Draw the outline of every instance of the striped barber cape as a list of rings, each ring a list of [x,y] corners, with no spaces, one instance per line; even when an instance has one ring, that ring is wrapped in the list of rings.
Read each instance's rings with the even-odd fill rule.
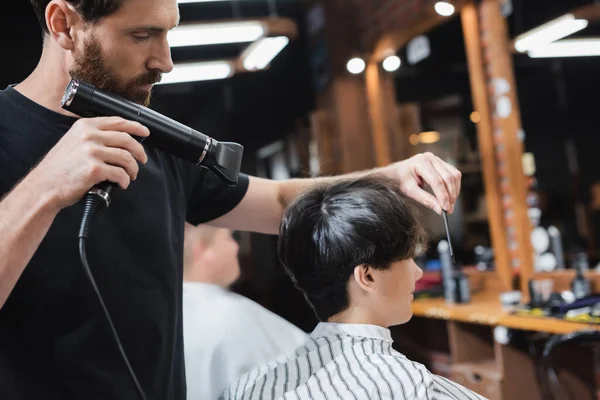
[[[329,323],[320,323],[313,332],[305,345],[297,349],[293,356],[280,358],[247,373],[231,385],[220,397],[224,400],[323,400],[344,399],[363,400],[369,399],[380,400],[485,400],[485,398],[458,384],[430,372],[421,364],[412,361],[392,348],[393,341],[389,329],[372,325]]]

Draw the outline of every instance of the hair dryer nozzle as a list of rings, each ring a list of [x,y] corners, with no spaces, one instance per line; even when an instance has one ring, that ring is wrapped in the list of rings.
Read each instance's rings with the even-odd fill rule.
[[[205,166],[231,185],[237,184],[240,170],[244,147],[238,143],[230,142],[220,142],[213,139],[213,145],[209,155],[205,159],[201,164]]]

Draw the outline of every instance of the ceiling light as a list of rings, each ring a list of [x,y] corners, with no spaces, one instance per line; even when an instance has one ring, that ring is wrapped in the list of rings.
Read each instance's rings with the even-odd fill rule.
[[[393,72],[397,70],[400,66],[401,65],[401,61],[399,57],[393,55],[386,58],[385,58],[382,64],[383,68],[387,71],[389,72]]]
[[[157,84],[170,84],[184,82],[201,81],[223,79],[230,77],[232,75],[233,69],[230,62],[226,61],[214,61],[210,62],[200,62],[175,64],[172,72],[163,75],[163,79]]]
[[[444,1],[438,1],[435,5],[434,7],[436,12],[440,15],[445,16],[450,16],[454,13],[455,9],[455,8],[451,3]]]
[[[419,134],[419,141],[424,144],[430,144],[438,142],[440,140],[440,136],[439,132],[435,131],[426,131],[428,132],[423,132]]]
[[[264,35],[265,29],[261,22],[255,21],[242,21],[238,22],[196,24],[187,24],[181,25],[168,32],[167,39],[171,47],[175,47],[205,45],[233,43],[253,42]]]
[[[266,68],[275,57],[289,42],[289,38],[284,36],[280,36],[278,37],[262,38],[251,44],[242,56],[243,60],[242,64],[245,69],[249,71],[254,70],[258,70]]]
[[[548,58],[573,57],[600,56],[600,39],[571,39],[569,40],[564,40],[548,44],[544,46],[530,50],[527,54],[533,58]]]
[[[355,74],[359,74],[363,72],[366,66],[365,62],[362,58],[355,57],[348,61],[347,65],[347,69],[350,73]]]
[[[586,28],[589,21],[582,19],[575,19],[574,14],[568,14],[551,21],[523,34],[519,35],[515,40],[515,49],[520,52],[525,52],[532,49],[549,44]]]

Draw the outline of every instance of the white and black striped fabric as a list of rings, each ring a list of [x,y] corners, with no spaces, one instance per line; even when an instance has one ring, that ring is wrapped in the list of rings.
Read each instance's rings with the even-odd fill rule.
[[[368,399],[379,400],[403,399],[428,400],[481,400],[485,398],[454,382],[433,374],[422,365],[410,360],[392,348],[392,338],[389,329],[372,325],[320,323],[312,333],[306,345],[297,349],[294,356],[279,359],[249,372],[227,389],[220,398],[226,400],[326,400],[341,399],[364,400]]]

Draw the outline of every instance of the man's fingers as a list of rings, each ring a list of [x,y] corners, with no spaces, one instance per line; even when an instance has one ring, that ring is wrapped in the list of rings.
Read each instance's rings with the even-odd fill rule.
[[[405,194],[409,197],[415,200],[425,206],[431,209],[440,215],[442,214],[442,209],[437,199],[431,194],[417,185],[416,184],[405,187]]]
[[[449,191],[447,189],[443,178],[439,171],[435,168],[433,163],[429,160],[423,160],[423,162],[415,164],[415,171],[432,189],[437,199],[438,206],[441,206],[444,210],[448,210],[451,208]],[[439,213],[441,214],[441,209]]]
[[[135,180],[139,172],[139,167],[136,161],[129,152],[120,148],[100,147],[95,150],[96,157],[104,162],[104,163],[122,168],[127,172],[131,180]]]
[[[127,172],[122,168],[115,166],[110,165],[106,165],[106,172],[107,180],[118,184],[123,190],[127,189],[131,181],[131,179]]]
[[[449,212],[452,212],[457,199],[458,195],[460,191],[460,179],[457,178],[457,174],[450,169],[450,165],[443,162],[439,159],[436,159],[431,162],[441,176],[443,180],[449,196],[449,203],[450,207],[445,210]]]
[[[454,185],[456,188],[456,197],[458,197],[460,193],[461,187],[462,174],[457,168],[452,165],[451,164],[442,162],[442,163],[445,167],[450,173],[452,177],[452,181]]]
[[[103,130],[122,131],[130,134],[141,137],[147,137],[150,133],[148,128],[138,122],[133,121],[124,119],[119,117],[99,117],[97,120],[97,125],[98,129]]]
[[[147,161],[147,156],[142,145],[126,132],[106,131],[97,131],[97,141],[108,147],[119,148],[126,150],[130,153],[140,162],[145,164]]]

